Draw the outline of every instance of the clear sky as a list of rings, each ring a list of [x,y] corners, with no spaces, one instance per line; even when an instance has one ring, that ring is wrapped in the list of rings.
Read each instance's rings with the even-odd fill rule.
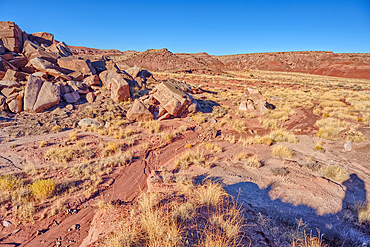
[[[20,0],[0,0],[0,21],[14,21],[23,30],[29,33],[44,31],[53,33],[56,40],[63,41],[70,45],[90,47],[94,48],[145,51],[143,50],[165,48],[173,52],[183,52],[188,53],[205,52],[216,55],[262,52],[323,50],[337,52],[370,53],[370,0],[332,0],[280,1],[276,0],[244,1],[197,1],[193,0],[183,1],[167,0],[147,1],[125,1],[101,0],[75,1],[65,0],[58,1],[50,0],[46,1]]]

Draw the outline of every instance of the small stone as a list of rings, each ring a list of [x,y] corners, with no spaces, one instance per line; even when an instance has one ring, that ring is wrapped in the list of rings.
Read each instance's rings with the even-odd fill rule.
[[[93,103],[95,101],[95,97],[96,98],[94,93],[93,92],[89,92],[86,96],[86,99],[89,103]]]
[[[13,224],[9,221],[5,220],[3,222],[3,226],[6,227],[8,227],[12,225]]]
[[[74,109],[74,106],[72,104],[68,104],[66,107],[66,109],[70,111]]]
[[[89,127],[87,128],[93,127],[95,126],[99,128],[100,127],[103,125],[102,121],[97,119],[89,118],[84,118],[79,121],[78,125],[82,127],[84,126],[85,127]]]
[[[344,150],[347,152],[351,152],[352,150],[352,143],[350,141],[346,141],[344,145]]]

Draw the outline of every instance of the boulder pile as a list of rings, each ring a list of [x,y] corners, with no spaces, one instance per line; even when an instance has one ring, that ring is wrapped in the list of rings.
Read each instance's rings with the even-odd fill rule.
[[[105,58],[101,60],[92,62],[89,60],[74,56],[68,46],[63,42],[56,41],[53,34],[42,32],[28,34],[21,30],[14,22],[0,22],[0,110],[5,110],[15,113],[23,111],[38,113],[49,109],[57,105],[62,101],[71,104],[78,103],[83,96],[89,103],[94,102],[97,96],[104,90],[108,90],[111,99],[116,102],[143,97],[135,100],[127,115],[130,120],[137,121],[156,119],[162,120],[171,116],[180,117],[196,111],[196,101],[186,92],[191,92],[191,87],[183,82],[172,80],[160,83],[154,79],[151,73],[136,66],[121,71],[114,62]],[[150,93],[146,86],[147,82],[156,83],[156,86]]]

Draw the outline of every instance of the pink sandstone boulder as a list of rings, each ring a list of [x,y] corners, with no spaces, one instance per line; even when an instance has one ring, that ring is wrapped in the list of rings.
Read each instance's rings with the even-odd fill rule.
[[[13,22],[7,21],[9,22],[1,21],[0,22],[0,38],[2,39],[5,49],[10,51],[19,53],[21,52],[23,48],[24,36],[22,30]]]
[[[126,116],[129,120],[134,121],[148,121],[153,119],[153,115],[147,108],[139,99],[135,99],[132,106],[128,111]]]
[[[34,106],[36,102],[38,95],[43,83],[42,79],[38,77],[31,75],[30,75],[27,82],[25,90],[24,101],[24,110],[29,112],[33,111]]]
[[[129,84],[124,74],[120,74],[115,71],[111,70],[107,70],[99,74],[99,77],[106,88],[111,90],[111,97],[113,101],[118,102],[126,100],[130,98],[129,85]]]
[[[50,108],[51,108],[59,103],[60,99],[60,87],[58,84],[54,84],[50,82],[45,81],[40,89],[38,97],[33,108],[33,111],[37,112],[41,112]]]
[[[74,103],[78,102],[78,101],[80,98],[80,96],[78,92],[76,91],[73,92],[64,94],[63,97],[64,101],[68,103]]]

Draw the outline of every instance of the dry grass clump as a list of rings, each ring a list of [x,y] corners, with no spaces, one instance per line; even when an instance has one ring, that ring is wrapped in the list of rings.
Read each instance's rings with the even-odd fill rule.
[[[102,157],[107,157],[107,156],[115,154],[118,150],[119,151],[122,145],[123,144],[121,144],[114,142],[110,142],[106,145],[105,145],[102,151]]]
[[[279,146],[274,146],[272,152],[273,155],[277,157],[284,158],[292,158],[293,156],[293,151],[290,149],[282,145],[277,145]]]
[[[206,118],[203,113],[199,112],[196,113],[191,116],[191,120],[192,119],[198,123],[199,124],[201,124],[205,122],[206,120]]]
[[[318,120],[315,125],[319,127],[319,131],[316,134],[318,137],[329,140],[335,140],[339,135],[339,133],[347,128],[349,124],[343,121],[337,120],[339,119],[329,118],[323,118],[325,119]]]
[[[178,158],[174,161],[175,167],[176,168],[182,169],[186,169],[191,165],[198,165],[203,167],[207,167],[211,165],[207,162],[207,157],[202,153],[198,150],[197,152],[193,152],[189,151],[185,153]]]
[[[223,148],[215,144],[213,144],[208,142],[204,144],[204,145],[206,149],[211,151],[213,153],[219,153],[223,152]]]
[[[319,143],[318,141],[314,149],[315,151],[324,152],[325,152],[325,150],[322,145],[322,142],[319,141]]]
[[[242,118],[251,119],[256,117],[255,113],[251,112],[242,111],[238,110],[235,115]]]
[[[44,140],[43,140],[39,142],[39,147],[41,148],[47,146],[47,142]]]
[[[355,130],[351,130],[347,132],[346,131],[346,135],[345,139],[346,141],[357,142],[364,142],[366,138],[365,137],[361,132]]]
[[[303,238],[293,239],[292,246],[293,247],[327,247],[328,245],[324,243],[323,236],[325,234],[320,234],[320,231],[318,231],[318,236],[313,236],[311,231],[309,235],[304,232],[304,236]]]
[[[52,127],[52,132],[57,133],[61,132],[62,131],[62,127],[58,125],[56,125]]]
[[[230,246],[239,246],[241,239],[241,230],[243,226],[243,216],[240,209],[232,203],[221,185],[207,180],[203,185],[194,186],[191,181],[192,189],[183,194],[182,192],[170,195],[162,193],[145,193],[140,196],[136,207],[132,210],[130,215],[124,219],[117,231],[111,236],[107,238],[105,247],[132,246]],[[206,217],[202,212],[207,211]]]
[[[140,122],[139,121],[138,126],[143,128],[150,129],[148,130],[152,133],[159,133],[161,129],[161,124],[157,121],[151,120],[153,121]]]
[[[30,185],[30,189],[32,190],[32,194],[37,198],[46,198],[48,197],[54,192],[56,184],[54,180],[52,179],[41,179],[36,181]]]
[[[220,118],[227,114],[227,110],[221,106],[214,106],[212,110],[212,112],[211,116],[215,118]]]
[[[248,129],[247,125],[244,122],[236,120],[232,120],[228,121],[228,124],[233,128],[240,133],[246,132]]]
[[[244,164],[249,167],[253,167],[257,168],[261,167],[262,164],[261,163],[257,155],[254,155],[248,158],[246,163]]]
[[[370,221],[370,205],[365,203],[359,203],[361,204],[357,206],[358,219],[359,223],[369,223]]]
[[[266,119],[260,118],[258,119],[260,124],[261,124],[263,128],[267,129],[270,128],[274,128],[272,129],[280,127],[280,125],[276,120],[272,119]]]
[[[320,106],[324,108],[325,107],[344,107],[347,105],[343,102],[339,101],[329,101],[325,100],[327,101],[322,101],[320,104]]]
[[[242,142],[244,146],[255,144],[262,144],[268,146],[270,146],[273,142],[273,141],[270,136],[263,136],[255,135],[255,136],[244,139],[241,138],[239,141],[240,142]]]
[[[346,172],[346,171],[339,167],[335,166],[326,166],[328,167],[323,167],[319,169],[319,174],[322,176],[338,182],[342,182],[346,180],[348,176]]]
[[[273,141],[278,142],[283,142],[298,143],[298,141],[294,133],[292,133],[284,129],[277,129],[270,132],[269,136]]]
[[[72,131],[74,132],[69,133],[68,137],[69,139],[69,141],[76,141],[77,139],[77,133],[79,132],[76,131]]]
[[[86,147],[80,149],[76,149],[71,147],[67,147],[65,148],[52,148],[46,151],[45,156],[46,157],[54,160],[61,163],[67,163],[74,159],[78,158],[83,157],[87,159],[93,158],[96,154],[90,148]]]

